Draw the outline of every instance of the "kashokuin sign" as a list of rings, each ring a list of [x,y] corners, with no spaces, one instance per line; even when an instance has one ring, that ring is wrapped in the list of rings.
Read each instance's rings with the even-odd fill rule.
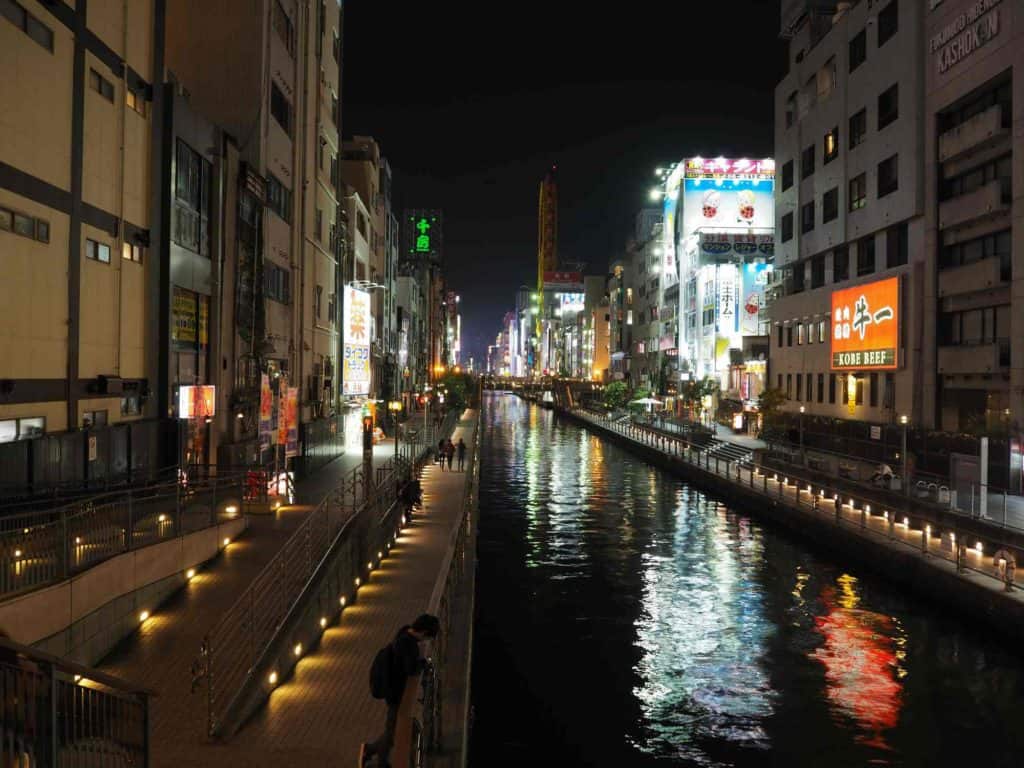
[[[894,277],[833,292],[831,306],[832,336],[832,370],[863,370],[894,369],[898,367],[899,325],[899,277]]]
[[[930,43],[930,52],[935,55],[938,74],[943,74],[997,36],[1000,29],[999,6],[1002,0],[976,0],[932,37]]]

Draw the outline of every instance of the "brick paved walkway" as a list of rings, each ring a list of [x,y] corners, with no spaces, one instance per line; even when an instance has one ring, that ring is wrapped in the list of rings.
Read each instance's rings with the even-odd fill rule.
[[[312,507],[285,508],[278,516],[253,516],[250,531],[181,592],[158,610],[134,637],[128,639],[99,666],[102,670],[156,690],[159,696],[152,701],[152,766],[173,766],[354,765],[359,742],[375,737],[383,724],[384,706],[368,696],[368,669],[374,653],[396,630],[426,608],[451,531],[461,511],[466,475],[443,472],[430,462],[422,475],[425,515],[408,526],[388,558],[360,590],[358,602],[347,608],[340,623],[327,629],[317,650],[302,660],[291,678],[274,691],[267,705],[228,744],[210,743],[205,737],[205,685],[190,693],[190,667],[206,631],[275,553]],[[297,489],[297,496],[305,501],[327,492],[360,461],[359,455],[338,459]],[[467,412],[452,438],[457,442],[461,434],[468,444],[477,420],[474,412]],[[393,442],[375,447],[375,466],[393,454]]]

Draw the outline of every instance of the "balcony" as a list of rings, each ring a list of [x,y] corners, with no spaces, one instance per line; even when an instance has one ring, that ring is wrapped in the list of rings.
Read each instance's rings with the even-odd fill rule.
[[[1011,187],[1009,179],[994,179],[979,188],[941,203],[939,207],[939,229],[945,229],[961,226],[988,217],[1009,211],[1011,199]]]
[[[1004,283],[1003,269],[1004,265],[999,257],[990,257],[966,265],[940,270],[938,277],[938,296],[941,298],[958,295],[968,294],[996,287]]]
[[[1008,368],[1010,363],[1010,351],[1008,338],[994,341],[967,343],[951,346],[939,346],[938,351],[938,372],[945,375],[994,373]]]
[[[996,105],[983,112],[978,114],[939,136],[939,161],[944,162],[958,158],[973,151],[982,149],[1004,137],[1009,137],[1009,125],[1004,122],[1002,105]]]

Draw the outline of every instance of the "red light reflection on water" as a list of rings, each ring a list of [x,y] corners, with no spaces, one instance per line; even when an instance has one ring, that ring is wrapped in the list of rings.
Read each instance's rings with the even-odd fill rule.
[[[845,575],[838,580],[838,589],[830,587],[823,590],[821,598],[827,613],[815,618],[816,629],[824,638],[824,644],[808,655],[821,662],[825,668],[826,694],[836,712],[853,720],[864,733],[857,740],[879,749],[890,749],[883,733],[897,725],[902,704],[902,679],[906,673],[903,667],[905,638],[898,623],[891,617],[857,608],[856,579]]]

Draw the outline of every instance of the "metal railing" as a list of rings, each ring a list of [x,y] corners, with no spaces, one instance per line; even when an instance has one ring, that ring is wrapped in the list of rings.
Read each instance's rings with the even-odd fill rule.
[[[0,751],[0,766],[89,766],[119,768],[149,765],[149,699],[151,692],[95,670],[74,664],[0,637]]]
[[[236,517],[244,511],[250,495],[247,484],[249,473],[244,470],[223,470],[194,468],[171,480],[135,489],[86,497],[52,509],[13,513],[0,516],[0,598],[60,581],[115,555],[199,530]]]
[[[950,509],[952,524],[940,525],[921,511],[883,504],[801,475],[765,467],[750,461],[733,461],[717,456],[701,447],[633,424],[624,425],[605,420],[600,413],[577,411],[575,415],[663,453],[672,460],[684,463],[741,486],[749,491],[807,512],[833,520],[836,524],[870,538],[880,537],[907,546],[924,555],[939,557],[955,564],[958,574],[969,570],[1001,582],[1007,591],[1013,588],[1016,562],[1024,557],[1024,548],[1000,535],[1000,528],[993,528],[985,533],[977,533],[977,526],[964,526],[965,521],[977,519]]]
[[[477,510],[480,472],[479,451],[482,431],[478,419],[472,443],[468,451],[470,465],[467,469],[466,484],[460,522],[453,533],[454,540],[449,548],[442,566],[443,580],[439,580],[432,595],[427,612],[439,616],[441,627],[439,635],[433,642],[433,655],[421,679],[420,708],[417,717],[418,727],[414,728],[412,751],[418,765],[424,764],[424,753],[440,751],[442,742],[442,693],[448,662],[448,646],[452,631],[452,614],[455,595],[466,573],[466,549],[471,540],[474,515]]]

